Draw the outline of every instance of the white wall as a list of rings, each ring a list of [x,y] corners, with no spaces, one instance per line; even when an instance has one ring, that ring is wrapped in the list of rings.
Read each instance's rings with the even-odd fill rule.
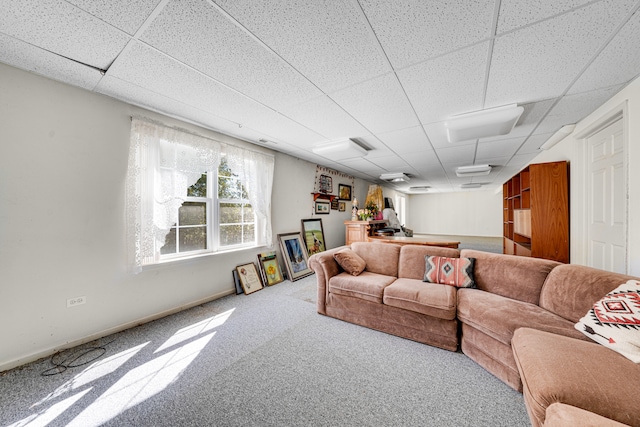
[[[625,108],[625,118],[628,167],[627,187],[628,191],[628,227],[627,231],[628,247],[628,274],[640,277],[640,215],[636,214],[640,211],[640,167],[640,99],[640,79],[636,79],[590,115],[578,123],[573,134],[548,151],[541,154],[534,159],[531,163],[537,163],[561,160],[570,160],[570,182],[571,262],[578,264],[587,264],[587,251],[585,237],[586,224],[584,183],[586,178],[584,169],[585,161],[585,139],[576,139],[574,135],[579,135],[589,129],[621,108]]]
[[[0,371],[49,354],[66,345],[79,343],[169,312],[233,292],[231,269],[237,264],[255,260],[256,253],[267,248],[239,251],[149,267],[136,276],[125,272],[124,186],[129,145],[130,115],[140,114],[178,125],[227,142],[246,143],[137,108],[119,101],[56,82],[0,64]],[[276,154],[272,207],[274,240],[278,233],[300,231],[300,218],[311,218],[311,197],[316,165],[281,154]],[[344,243],[344,219],[351,219],[349,210],[322,216],[328,248]],[[66,308],[66,299],[86,295],[87,304]],[[368,184],[356,179],[356,196],[364,198]]]
[[[480,236],[497,237],[502,236],[502,192],[496,194],[492,191],[471,191],[467,192],[441,193],[415,195],[409,195],[409,206],[406,226],[416,233],[427,234],[438,234],[468,236]]]

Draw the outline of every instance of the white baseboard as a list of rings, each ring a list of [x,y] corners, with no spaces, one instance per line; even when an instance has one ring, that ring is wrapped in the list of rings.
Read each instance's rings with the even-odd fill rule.
[[[235,293],[235,290],[229,290],[180,306],[132,321],[71,341],[41,350],[0,364],[0,372],[6,371],[50,356],[62,350],[72,348],[121,331],[171,315],[179,312]]]

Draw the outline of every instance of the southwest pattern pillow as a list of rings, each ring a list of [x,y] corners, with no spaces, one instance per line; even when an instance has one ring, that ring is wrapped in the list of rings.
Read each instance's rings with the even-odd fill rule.
[[[458,287],[467,287],[471,288],[475,287],[474,272],[475,258],[454,258],[435,256],[425,256],[425,273],[423,281],[426,282],[443,284]]]
[[[576,323],[575,328],[593,340],[621,354],[636,363],[640,363],[640,282],[636,280],[629,280],[628,282],[618,287],[599,300],[587,314]]]

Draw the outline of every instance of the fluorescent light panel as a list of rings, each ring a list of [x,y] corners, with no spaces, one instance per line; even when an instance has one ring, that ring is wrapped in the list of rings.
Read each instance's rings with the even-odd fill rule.
[[[380,179],[387,181],[394,182],[406,182],[410,181],[410,177],[403,173],[386,173],[380,175]]]
[[[465,184],[461,184],[460,187],[465,189],[476,188],[481,188],[483,184],[479,183],[463,183]]]
[[[344,139],[317,145],[312,148],[312,151],[316,154],[331,160],[337,161],[363,157],[367,155],[367,150],[360,146],[350,139]]]
[[[456,176],[460,177],[482,176],[487,175],[491,172],[492,166],[486,164],[482,165],[475,165],[458,167],[456,170]]]
[[[450,117],[444,124],[447,129],[447,136],[450,143],[492,136],[504,135],[511,132],[525,108],[512,104],[506,106],[498,107]]]

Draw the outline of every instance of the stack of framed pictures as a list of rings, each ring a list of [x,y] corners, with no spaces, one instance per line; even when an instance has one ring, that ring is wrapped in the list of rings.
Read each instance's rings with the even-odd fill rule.
[[[233,274],[236,287],[236,293],[238,293],[238,286],[239,284],[245,294],[250,294],[259,290],[264,287],[257,269],[255,263],[251,262],[249,263],[241,264],[236,267]]]
[[[294,232],[290,233],[278,234],[278,240],[283,256],[286,269],[288,274],[289,280],[294,281],[312,274],[314,272],[309,268],[308,261],[308,256],[307,249],[304,243],[300,232]]]
[[[271,251],[258,254],[258,265],[264,284],[268,286],[274,285],[283,281],[284,279],[275,251]]]

